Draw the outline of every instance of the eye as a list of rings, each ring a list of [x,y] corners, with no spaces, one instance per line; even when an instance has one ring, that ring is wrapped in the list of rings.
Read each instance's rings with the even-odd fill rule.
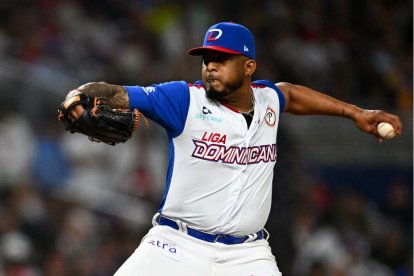
[[[213,57],[204,57],[202,58],[203,62],[203,65],[208,65],[210,62],[223,63],[229,58],[226,56],[215,56]]]

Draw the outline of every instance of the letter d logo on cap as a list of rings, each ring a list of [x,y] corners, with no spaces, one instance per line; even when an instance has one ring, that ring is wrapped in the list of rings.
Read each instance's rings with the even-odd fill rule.
[[[221,37],[222,33],[222,30],[218,29],[212,29],[208,31],[210,32],[208,33],[210,33],[208,37],[207,41],[214,41]]]

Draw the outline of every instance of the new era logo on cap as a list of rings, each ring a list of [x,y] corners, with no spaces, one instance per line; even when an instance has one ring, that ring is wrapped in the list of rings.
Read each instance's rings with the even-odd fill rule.
[[[206,33],[204,40],[203,46],[190,49],[188,52],[191,55],[202,55],[207,50],[211,50],[223,52],[233,54],[239,54],[244,55],[252,59],[256,58],[255,57],[255,45],[253,36],[249,30],[245,27],[239,24],[227,22],[223,22],[214,25],[210,27]]]

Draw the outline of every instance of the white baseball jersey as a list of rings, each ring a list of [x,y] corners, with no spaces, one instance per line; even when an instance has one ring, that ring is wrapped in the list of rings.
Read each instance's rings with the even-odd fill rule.
[[[131,109],[137,108],[148,118],[156,122],[166,129],[169,141],[169,164],[164,195],[159,210],[165,216],[185,222],[192,228],[214,234],[218,233],[239,236],[255,233],[263,228],[270,212],[272,187],[273,170],[277,157],[276,139],[279,122],[280,112],[284,110],[285,100],[281,91],[271,81],[254,81],[251,86],[255,97],[254,117],[249,128],[242,114],[221,103],[208,99],[201,82],[190,84],[182,81],[159,84],[147,87],[135,86],[126,86],[129,96]]]

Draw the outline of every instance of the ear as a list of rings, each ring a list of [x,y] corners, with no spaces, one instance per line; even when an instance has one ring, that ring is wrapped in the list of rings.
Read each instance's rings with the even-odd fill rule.
[[[251,59],[247,60],[246,60],[244,64],[245,73],[246,77],[251,77],[255,71],[256,67],[256,63],[255,60]]]

